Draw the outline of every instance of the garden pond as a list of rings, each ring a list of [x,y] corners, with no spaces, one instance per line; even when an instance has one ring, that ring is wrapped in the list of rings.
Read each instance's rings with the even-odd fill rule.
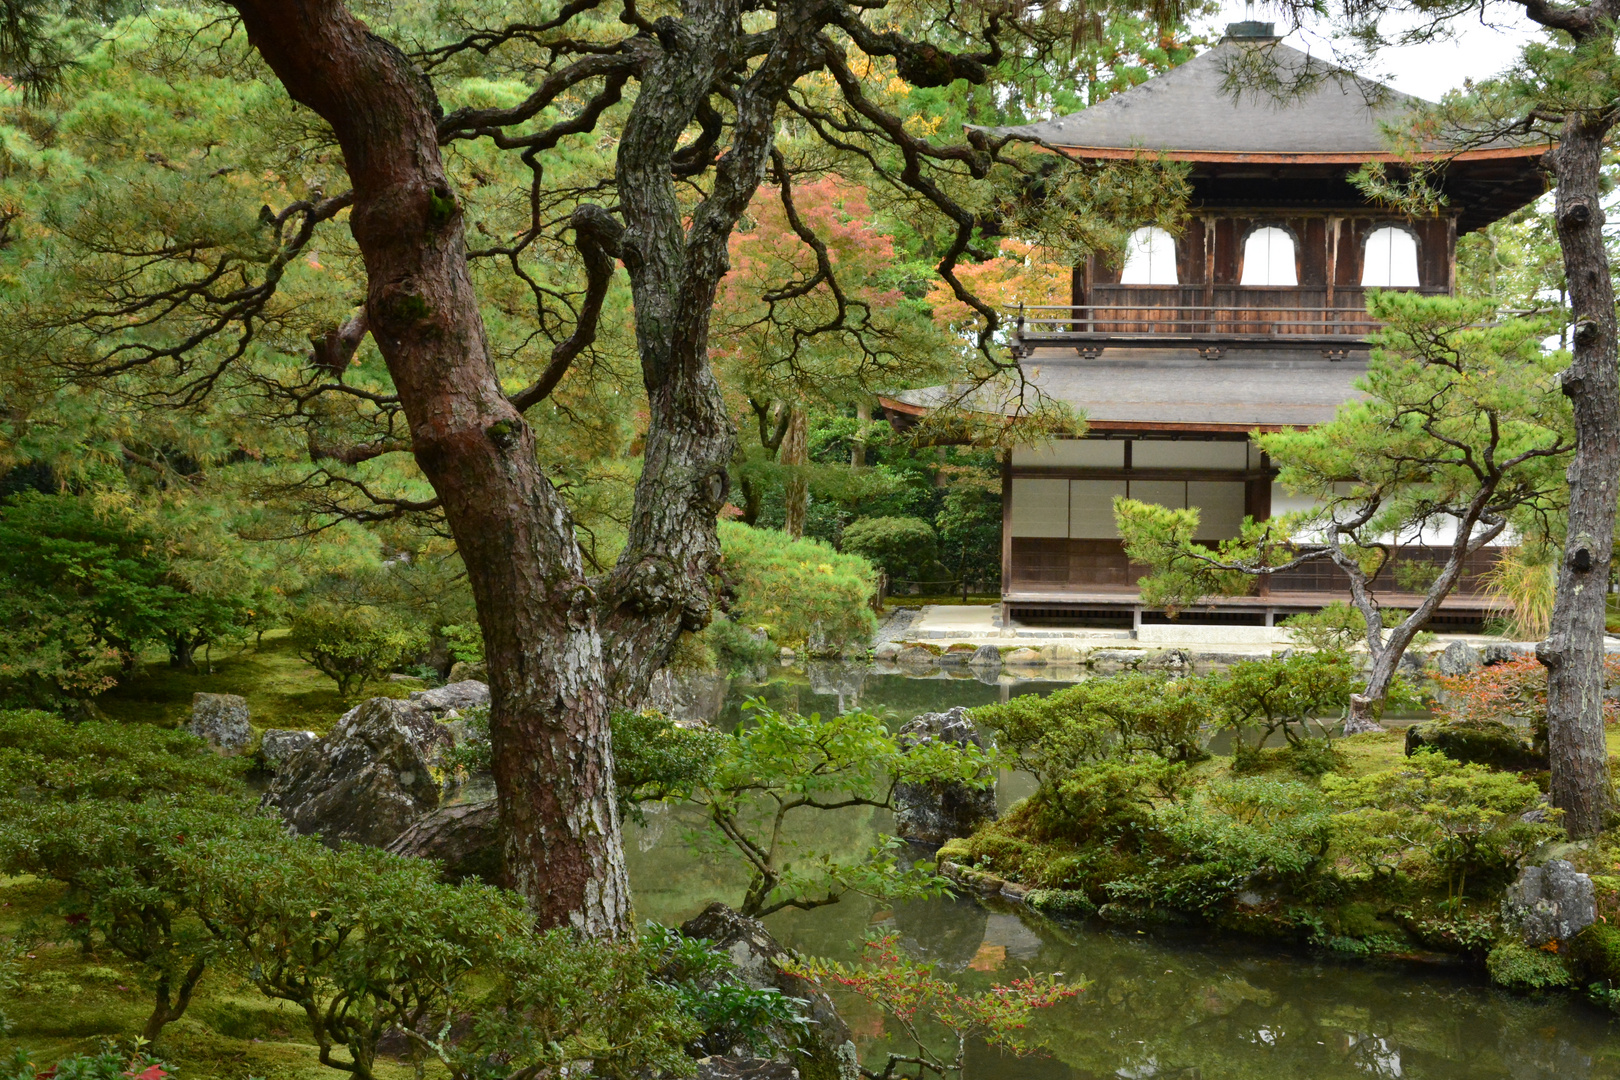
[[[1206,931],[1139,931],[1106,924],[1056,921],[1007,901],[964,898],[885,904],[852,894],[832,907],[770,915],[766,923],[786,945],[846,961],[869,935],[895,932],[912,956],[933,961],[966,988],[979,989],[1030,973],[1059,972],[1088,984],[1084,992],[1037,1014],[1033,1027],[1049,1046],[1046,1055],[1020,1059],[970,1052],[964,1080],[1309,1080],[1374,1077],[1419,1080],[1620,1080],[1620,1019],[1567,993],[1528,998],[1490,987],[1481,973],[1459,967],[1347,960],[1303,949],[1287,950]],[[807,673],[756,684],[714,682],[696,696],[695,708],[723,726],[737,722],[746,698],[761,697],[776,709],[824,713],[854,707],[888,710],[896,724],[922,712],[988,704],[1018,693],[1049,692],[1064,681],[993,682],[945,675],[922,679],[855,668],[813,667]],[[688,808],[658,808],[642,826],[627,825],[627,853],[641,917],[679,923],[713,899],[736,904],[746,881],[738,864],[692,853],[685,839],[700,821]],[[849,852],[867,849],[890,825],[888,812],[862,808],[826,814],[804,840],[812,846]],[[882,1041],[885,1018],[857,1002],[842,1003],[858,1039],[873,1047]],[[1033,788],[1027,776],[1008,775],[998,785],[1003,808]]]

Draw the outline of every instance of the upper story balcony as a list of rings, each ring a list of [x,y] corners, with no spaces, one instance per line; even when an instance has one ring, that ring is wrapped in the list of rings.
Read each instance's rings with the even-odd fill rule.
[[[1366,288],[1359,286],[1283,286],[1092,284],[1087,303],[1020,307],[1013,327],[1013,349],[1022,357],[1041,347],[1074,348],[1082,357],[1094,357],[1107,347],[1188,348],[1214,359],[1227,348],[1284,349],[1319,348],[1332,359],[1340,359],[1350,350],[1366,347],[1366,338],[1382,326],[1366,313]],[[1443,295],[1449,291],[1445,286],[1418,286],[1409,291]]]

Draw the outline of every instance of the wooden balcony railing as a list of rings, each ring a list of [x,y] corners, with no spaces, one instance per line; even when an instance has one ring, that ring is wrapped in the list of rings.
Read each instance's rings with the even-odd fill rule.
[[[1015,343],[1027,349],[1042,345],[1071,345],[1086,350],[1112,345],[1159,345],[1186,344],[1201,348],[1318,346],[1341,349],[1359,344],[1382,325],[1366,314],[1364,288],[1335,288],[1178,285],[1174,286],[1100,285],[1092,287],[1090,304],[1020,306],[1014,330]]]

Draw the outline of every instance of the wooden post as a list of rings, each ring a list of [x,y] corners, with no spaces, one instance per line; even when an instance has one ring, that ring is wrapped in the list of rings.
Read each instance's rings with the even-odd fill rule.
[[[1002,519],[1001,532],[1002,549],[1001,562],[1002,570],[1001,593],[1005,596],[1011,584],[1012,570],[1011,503],[1011,450],[1004,450],[1002,458]],[[1006,615],[1005,602],[1003,608],[1004,622]]]
[[[1336,287],[1337,251],[1342,218],[1336,215],[1330,217],[1325,232],[1325,242],[1327,250],[1327,259],[1325,280],[1326,296],[1325,303],[1328,310],[1325,314],[1328,326],[1324,331],[1329,332],[1338,325],[1338,316],[1336,305]]]

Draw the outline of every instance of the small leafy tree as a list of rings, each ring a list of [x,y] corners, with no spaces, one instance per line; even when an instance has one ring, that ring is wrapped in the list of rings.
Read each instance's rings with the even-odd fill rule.
[[[1538,345],[1546,327],[1527,320],[1501,320],[1489,303],[1375,291],[1368,300],[1371,316],[1384,323],[1362,387],[1369,397],[1342,405],[1335,420],[1309,429],[1253,436],[1281,468],[1279,479],[1286,489],[1315,498],[1319,508],[1262,522],[1246,519],[1239,536],[1212,549],[1195,543],[1199,514],[1118,498],[1114,509],[1128,554],[1153,570],[1141,583],[1145,602],[1178,608],[1205,596],[1246,592],[1256,578],[1328,560],[1344,574],[1352,603],[1366,622],[1364,639],[1373,661],[1365,688],[1352,694],[1346,733],[1374,729],[1402,654],[1462,579],[1470,557],[1501,536],[1515,517],[1530,522],[1556,510],[1565,490],[1560,467],[1574,445],[1569,406],[1554,377],[1564,361]],[[1391,627],[1374,587],[1419,593],[1419,603]],[[1400,552],[1427,532],[1441,534],[1435,563],[1400,558]]]
[[[92,799],[69,803],[44,802],[8,806],[0,827],[0,870],[9,875],[29,874],[66,883],[71,890],[63,902],[64,936],[89,948],[106,946],[137,965],[152,991],[153,1008],[141,1032],[148,1044],[157,1042],[166,1026],[185,1015],[196,987],[215,961],[218,943],[195,915],[192,882],[182,865],[190,847],[224,837],[229,847],[273,844],[283,833],[279,822],[245,816],[240,801],[231,798],[193,796],[186,804],[163,796],[136,803]]]
[[[0,501],[0,621],[8,631],[0,637],[0,696],[35,705],[91,698],[110,687],[135,664],[142,648],[160,642],[169,647],[178,666],[188,666],[195,645],[231,635],[247,617],[246,592],[196,590],[176,571],[158,534],[115,507],[99,507],[89,496],[49,495],[28,491]]]
[[[340,693],[346,696],[361,692],[368,682],[381,678],[410,658],[423,652],[428,647],[428,637],[423,629],[378,608],[366,606],[343,608],[317,602],[302,609],[293,620],[292,637],[300,657],[337,682]]]
[[[1511,774],[1492,771],[1480,765],[1460,763],[1425,748],[1396,767],[1352,779],[1333,774],[1323,777],[1322,790],[1341,812],[1337,825],[1349,848],[1377,872],[1398,865],[1413,849],[1428,855],[1445,875],[1448,899],[1463,898],[1469,875],[1494,866],[1503,867],[1556,829],[1519,822],[1518,815],[1536,803],[1540,793],[1536,785]]]
[[[845,528],[842,540],[843,550],[863,556],[893,579],[915,581],[937,572],[938,554],[938,533],[927,521],[913,517],[894,516],[859,519]]]
[[[746,704],[750,719],[728,736],[712,763],[697,778],[663,786],[667,798],[683,797],[702,807],[709,819],[709,828],[694,839],[699,851],[741,857],[751,876],[739,912],[758,918],[789,907],[806,910],[835,903],[851,892],[886,898],[919,897],[944,893],[948,884],[923,863],[901,871],[896,862],[897,841],[887,837],[857,860],[807,846],[795,838],[793,826],[814,813],[862,807],[892,808],[896,784],[938,781],[984,787],[993,775],[994,757],[977,748],[928,743],[905,752],[880,718],[858,710],[833,716],[783,714],[754,699]]]
[[[862,1066],[861,1075],[869,1080],[915,1079],[961,1075],[969,1046],[978,1044],[1020,1057],[1037,1053],[1041,1047],[1023,1037],[1032,1013],[1079,994],[1084,985],[1058,982],[1055,976],[1025,978],[970,994],[934,973],[934,964],[914,962],[901,953],[897,934],[867,941],[862,963],[852,965],[821,959],[796,959],[783,964],[783,971],[827,989],[853,993],[873,1003],[898,1025],[902,1049],[890,1049],[881,1070]]]

